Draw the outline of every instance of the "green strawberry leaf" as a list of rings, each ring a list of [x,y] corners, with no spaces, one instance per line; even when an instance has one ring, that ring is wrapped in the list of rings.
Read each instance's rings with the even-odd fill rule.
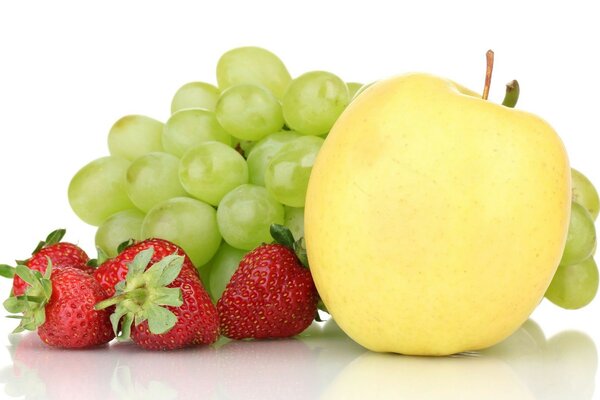
[[[40,251],[45,246],[46,242],[44,241],[39,241],[36,247],[32,252],[31,254],[34,255]]]
[[[147,312],[148,318],[148,326],[151,333],[156,334],[162,334],[167,332],[176,324],[177,320],[175,314],[165,308],[153,305],[148,308]]]
[[[0,264],[0,276],[5,277],[10,279],[14,278],[15,272],[15,267],[10,266],[5,264]]]
[[[119,244],[117,248],[117,254],[119,254],[121,253],[129,247],[135,244],[135,240],[132,238],[129,239]]]
[[[122,322],[122,328],[121,335],[117,338],[122,341],[129,340],[131,335],[131,327],[133,322],[133,318],[132,314],[128,313],[124,315]]]
[[[29,305],[28,302],[13,296],[11,296],[3,302],[4,309],[10,313],[16,314],[17,313],[22,313],[29,309]]]
[[[16,275],[20,277],[22,280],[31,285],[33,285],[36,281],[36,276],[34,275],[34,271],[23,265],[17,265],[16,270]]]
[[[157,288],[152,291],[152,303],[162,306],[169,306],[178,307],[183,304],[182,294],[180,288],[171,288],[164,287],[160,288]]]
[[[171,283],[179,274],[182,268],[185,257],[174,254],[174,255],[167,256],[156,263],[149,268],[144,275],[147,280],[147,284],[154,286],[165,286]]]
[[[45,322],[46,318],[45,310],[46,309],[42,308],[41,309],[37,309],[34,313],[33,323],[35,328],[31,330],[33,330],[40,326]]]
[[[114,288],[115,288],[115,292],[118,294],[122,294],[124,291],[126,283],[124,280],[117,283]]]
[[[290,230],[286,227],[282,225],[278,224],[271,224],[270,229],[270,233],[273,238],[276,242],[285,246],[292,249],[294,242],[294,238]]]
[[[51,232],[47,237],[45,241],[47,247],[48,246],[58,243],[62,240],[66,233],[66,229],[58,229],[56,230]]]
[[[135,315],[134,321],[134,325],[137,326],[142,323],[146,321],[148,319],[146,313],[139,313]]]
[[[150,262],[154,253],[154,247],[147,248],[148,249],[141,251],[135,256],[133,260],[128,266],[128,272],[126,278],[126,280],[128,283],[143,273]]]

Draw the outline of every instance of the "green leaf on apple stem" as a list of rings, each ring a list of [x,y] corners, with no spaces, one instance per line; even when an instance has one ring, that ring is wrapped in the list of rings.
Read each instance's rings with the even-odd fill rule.
[[[512,108],[516,106],[519,96],[520,92],[520,88],[519,84],[517,80],[513,80],[506,85],[506,90],[504,99],[502,105]]]

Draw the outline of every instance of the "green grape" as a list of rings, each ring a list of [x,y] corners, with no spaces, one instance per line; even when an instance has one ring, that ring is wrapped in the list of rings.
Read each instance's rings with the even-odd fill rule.
[[[350,99],[354,98],[355,94],[364,86],[364,84],[356,82],[347,82],[347,85]]]
[[[202,109],[184,109],[173,114],[165,124],[162,140],[164,150],[178,157],[182,157],[185,152],[191,148],[207,141],[217,141],[225,144],[231,147],[232,141],[231,136],[221,127],[216,118],[214,112]]]
[[[599,276],[597,266],[593,258],[589,258],[579,263],[571,265],[560,265],[557,270],[549,287],[546,292],[545,297],[560,307],[567,309],[576,309],[581,308],[590,303],[596,295],[599,282]]]
[[[323,135],[329,131],[339,116],[348,104],[350,99],[347,86],[338,76],[327,72],[315,71],[304,74],[293,80],[285,94],[282,101],[283,114],[287,125],[292,129],[306,135]]]
[[[184,85],[178,89],[173,98],[171,104],[171,114],[183,109],[194,108],[200,108],[212,111],[214,111],[218,99],[220,94],[219,89],[213,85],[202,82],[191,82]]]
[[[118,120],[111,128],[108,135],[108,146],[111,155],[129,160],[133,160],[149,152],[163,151],[162,142],[163,123],[154,119],[140,115],[128,115]]]
[[[594,221],[598,217],[600,206],[600,200],[599,195],[592,183],[587,177],[580,172],[572,168],[571,170],[572,174],[572,199],[588,210]]]
[[[302,136],[283,145],[270,162],[265,172],[265,185],[269,191],[275,198],[278,202],[291,207],[304,207],[304,204],[308,182],[313,165],[319,150],[324,141],[322,138],[311,136]]]
[[[219,142],[205,142],[187,151],[181,160],[179,170],[179,178],[184,189],[196,198],[216,206],[229,191],[243,184],[248,182],[248,169],[246,161],[236,150]]]
[[[372,83],[365,84],[357,90],[353,96],[351,97],[352,101],[358,97],[358,96],[375,83],[376,82],[370,82]]]
[[[231,191],[222,199],[217,211],[217,219],[220,231],[225,241],[232,246],[239,249],[250,250],[265,242],[271,242],[270,227],[273,223],[284,224],[284,208],[268,192],[265,188],[249,184],[245,184]]]
[[[181,185],[178,177],[179,163],[179,159],[172,154],[159,152],[154,152],[144,155],[137,159],[129,166],[126,176],[126,190],[130,199],[136,207],[145,212],[147,212],[155,205],[170,198],[187,196],[187,194]]]
[[[220,298],[226,286],[230,282],[231,277],[238,267],[240,262],[245,255],[247,251],[235,248],[224,242],[223,242],[216,254],[210,261],[208,266],[210,269],[207,288],[210,295],[215,302]]]
[[[269,89],[276,97],[281,98],[291,81],[291,76],[282,61],[274,54],[264,49],[256,47],[240,47],[229,51],[223,54],[219,60],[217,66],[217,76],[218,86],[222,91],[232,86],[243,84],[261,85]]]
[[[304,208],[298,208],[285,206],[285,215],[284,224],[291,232],[295,240],[298,240],[304,236]]]
[[[262,186],[265,186],[264,177],[265,171],[270,161],[278,150],[286,143],[301,136],[293,131],[281,131],[267,136],[257,143],[256,143],[247,156],[247,160],[249,173],[249,179],[250,183]]]
[[[221,242],[221,236],[218,229],[215,210],[212,206],[195,199],[183,197],[170,199],[158,204],[147,213],[142,225],[142,238],[161,238],[172,242],[180,246],[188,255],[196,267],[204,266],[214,255],[218,249]]]
[[[258,142],[254,141],[243,140],[238,142],[239,143],[239,147],[243,152],[244,155],[248,155],[254,146],[254,145]]]
[[[282,128],[284,124],[283,116],[280,103],[267,89],[259,86],[245,84],[231,87],[225,90],[221,95],[216,106],[215,116],[223,128],[231,135],[242,140],[247,140],[254,141],[259,140],[270,133],[276,132]]]
[[[108,257],[114,257],[118,254],[117,249],[120,244],[131,239],[137,240],[141,240],[141,230],[142,224],[145,214],[138,210],[134,209],[129,209],[117,213],[107,218],[98,228],[96,232],[95,239],[96,247],[100,248]]]
[[[588,258],[592,253],[596,245],[596,235],[594,223],[591,215],[584,207],[577,203],[572,202],[571,207],[571,215],[566,243],[560,264],[567,265],[577,264]]]
[[[119,211],[135,207],[128,197],[125,189],[126,175],[130,162],[122,158],[111,156],[95,159],[86,165],[77,172],[70,182],[68,189],[68,197],[71,208],[80,219],[91,225],[99,226],[105,219]]]

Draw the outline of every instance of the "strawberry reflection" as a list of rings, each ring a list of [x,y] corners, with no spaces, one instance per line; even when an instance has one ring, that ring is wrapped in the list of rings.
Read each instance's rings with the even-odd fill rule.
[[[71,350],[64,350],[50,347],[41,342],[36,332],[19,335],[12,335],[11,340],[14,344],[8,348],[13,361],[12,365],[5,368],[1,373],[1,379],[5,384],[4,391],[7,396],[28,399],[57,399],[86,398],[85,394],[94,393],[89,399],[112,399],[110,388],[107,383],[116,364],[116,359],[110,352],[107,345],[97,347],[89,349]]]

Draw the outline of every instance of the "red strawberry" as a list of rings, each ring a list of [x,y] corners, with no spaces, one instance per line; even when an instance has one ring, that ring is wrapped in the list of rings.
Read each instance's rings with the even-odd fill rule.
[[[94,269],[87,265],[89,258],[87,254],[79,247],[71,243],[64,242],[60,242],[66,232],[63,228],[50,233],[45,241],[41,241],[36,248],[29,259],[22,261],[18,261],[18,263],[26,266],[30,269],[44,273],[48,264],[48,258],[50,259],[54,267],[71,267],[83,270],[89,274]],[[29,285],[18,276],[14,274],[14,268],[4,265],[2,266],[9,276],[14,275],[13,286],[13,294],[17,296],[23,295]],[[7,276],[5,273],[1,275]]]
[[[115,295],[115,285],[125,279],[127,275],[128,267],[138,253],[151,247],[154,247],[154,254],[149,264],[155,263],[169,255],[175,254],[184,256],[183,269],[188,269],[196,274],[196,270],[191,261],[182,248],[173,243],[162,239],[152,238],[132,245],[128,247],[117,256],[102,263],[93,273],[94,276],[109,296]]]
[[[110,312],[106,310],[98,311],[94,309],[94,304],[105,299],[106,295],[100,286],[91,275],[79,269],[68,267],[58,267],[54,270],[50,261],[43,277],[40,272],[31,270],[21,265],[17,266],[16,273],[30,285],[24,296],[12,296],[3,303],[5,307],[10,313],[23,313],[21,321],[15,332],[26,330],[36,330],[41,339],[50,346],[69,348],[83,348],[107,343],[115,337],[110,322]]]
[[[139,252],[128,265],[125,279],[115,286],[115,296],[96,305],[98,309],[116,305],[115,311],[111,319],[115,331],[120,328],[121,332],[119,339],[123,340],[131,337],[135,343],[146,349],[153,350],[170,350],[197,344],[210,344],[218,339],[218,318],[216,310],[193,267],[186,266],[187,259],[185,255],[172,254],[163,257],[155,263],[151,262],[156,258],[154,247],[150,247]]]
[[[246,255],[233,275],[217,305],[219,316],[221,334],[232,339],[257,338],[255,339],[289,337],[300,333],[310,325],[317,311],[318,294],[309,270],[303,266],[293,250],[289,246],[293,245],[293,238],[288,230],[281,226],[273,226],[271,230],[272,236],[289,245],[263,244]],[[276,231],[283,229],[283,233]]]

